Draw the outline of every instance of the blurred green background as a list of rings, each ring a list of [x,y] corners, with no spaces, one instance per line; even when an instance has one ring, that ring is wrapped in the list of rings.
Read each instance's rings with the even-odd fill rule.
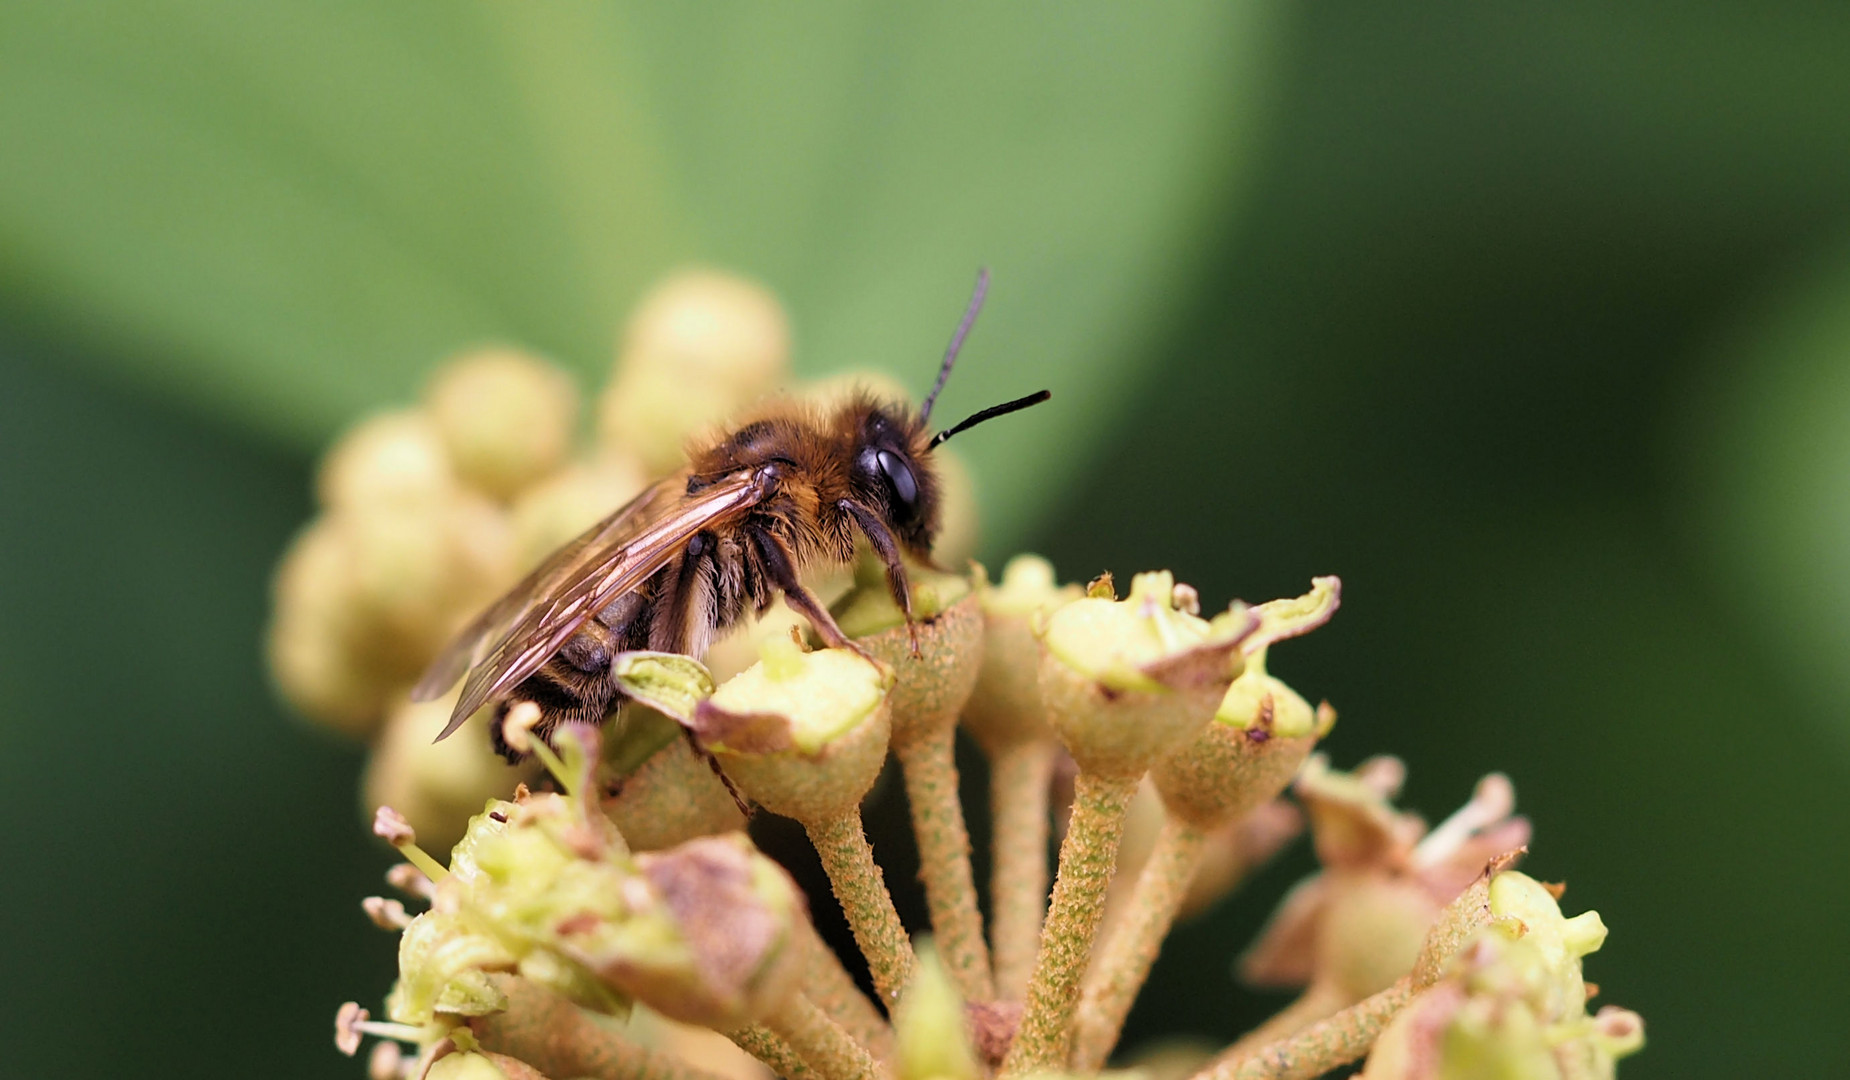
[[[946,414],[1045,384],[1056,403],[964,442],[984,490],[989,554],[1034,547],[1072,576],[1169,565],[1213,603],[1298,592],[1314,572],[1344,575],[1346,607],[1330,627],[1275,654],[1273,670],[1343,712],[1329,749],[1340,765],[1391,750],[1411,763],[1407,805],[1441,817],[1491,768],[1510,772],[1538,833],[1529,867],[1613,927],[1587,974],[1647,1020],[1651,1043],[1625,1076],[1828,1075],[1850,1070],[1850,930],[1841,902],[1850,881],[1850,116],[1850,10],[1839,6],[1226,6],[865,7],[394,5],[245,6],[8,4],[0,21],[0,682],[7,707],[0,774],[16,823],[0,834],[4,1071],[13,1076],[360,1076],[329,1044],[334,1005],[386,989],[392,948],[356,908],[384,865],[354,806],[359,752],[290,719],[268,691],[258,652],[270,566],[310,509],[307,476],[317,449],[354,415],[410,396],[439,356],[486,338],[525,342],[600,381],[622,314],[652,279],[693,260],[758,276],[790,304],[804,373],[873,364],[922,386],[979,262],[997,281]],[[1172,939],[1129,1033],[1229,1036],[1279,1004],[1233,985],[1229,964],[1304,861],[1301,853]]]

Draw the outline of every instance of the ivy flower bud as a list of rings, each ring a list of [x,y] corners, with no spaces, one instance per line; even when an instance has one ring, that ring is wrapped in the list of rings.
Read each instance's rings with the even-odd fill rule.
[[[892,671],[845,648],[806,652],[790,638],[768,638],[757,663],[726,682],[696,708],[691,723],[701,745],[717,756],[741,791],[773,812],[807,822],[838,816],[858,806],[872,786],[884,763],[891,729],[887,696],[893,681]]]
[[[942,445],[932,452],[940,486],[940,526],[931,552],[935,561],[944,566],[963,566],[976,555],[980,537],[979,502],[975,475],[960,452],[951,446]]]
[[[1017,555],[1004,566],[1001,582],[992,586],[980,565],[975,568],[976,592],[984,617],[983,655],[975,686],[963,709],[962,722],[975,740],[991,755],[1006,747],[1050,736],[1039,687],[1040,645],[1030,625],[1037,616],[1043,619],[1083,594],[1077,585],[1058,586],[1052,564],[1038,555]]]
[[[620,451],[604,450],[590,460],[566,466],[563,470],[519,492],[510,511],[515,555],[521,566],[533,566],[640,493],[650,478],[639,461]]]
[[[399,979],[386,1000],[387,1013],[394,1022],[421,1027],[434,1024],[439,1013],[457,1016],[487,1015],[506,1007],[506,998],[487,978],[486,972],[513,969],[519,961],[513,950],[461,912],[432,910],[419,914],[401,934],[398,952]]]
[[[897,749],[952,730],[975,683],[982,658],[984,620],[976,597],[966,577],[913,567],[908,574],[914,623],[909,627],[902,611],[894,602],[881,566],[867,559],[858,566],[856,586],[832,610],[841,629],[871,656],[891,668],[895,678],[887,696],[892,716],[891,743]]]
[[[797,925],[808,916],[802,894],[781,866],[756,851],[742,834],[697,839],[668,850],[636,857],[636,875],[625,884],[625,911],[620,919],[594,922],[587,916],[558,925],[559,949],[594,972],[609,985],[671,1019],[727,1030],[761,1019],[797,989],[802,973]]]
[[[1311,592],[1299,598],[1269,602],[1250,610],[1259,625],[1241,644],[1246,668],[1230,684],[1210,723],[1194,741],[1158,764],[1152,773],[1167,810],[1197,828],[1210,830],[1242,816],[1278,795],[1295,774],[1315,743],[1329,731],[1336,717],[1327,704],[1314,711],[1301,696],[1265,670],[1266,653],[1272,642],[1307,632],[1328,620],[1339,604],[1340,582],[1334,576],[1316,579]]]
[[[1254,985],[1310,985],[1332,1011],[1384,989],[1412,969],[1435,920],[1451,901],[1481,876],[1483,865],[1494,856],[1519,849],[1529,838],[1528,821],[1511,815],[1515,797],[1507,779],[1495,773],[1481,781],[1471,801],[1429,835],[1419,817],[1394,810],[1385,793],[1398,787],[1403,770],[1393,761],[1378,759],[1353,773],[1335,772],[1321,754],[1307,760],[1294,788],[1310,819],[1314,845],[1325,871],[1294,887],[1240,963],[1241,977]]]
[[[520,1068],[519,1063],[500,1056],[474,1051],[466,1051],[447,1054],[433,1061],[422,1074],[421,1080],[517,1080],[503,1067],[504,1063]],[[523,1075],[539,1075],[529,1069]]]
[[[451,486],[413,496],[379,501],[353,500],[325,513],[296,537],[277,570],[269,648],[272,670],[284,695],[307,715],[355,736],[371,736],[396,690],[417,675],[463,616],[513,577],[505,521],[492,503],[459,487]]]
[[[528,354],[513,349],[495,348],[468,353],[445,364],[426,387],[425,400],[458,475],[468,484],[500,500],[508,500],[526,486],[560,468],[569,450],[578,411],[577,391],[570,378],[557,368]]]
[[[1597,949],[1605,933],[1596,912],[1565,919],[1550,890],[1517,872],[1502,872],[1488,883],[1489,924],[1476,931],[1437,980],[1383,1030],[1361,1075],[1372,1080],[1411,1080],[1466,1075],[1611,1078],[1616,1060],[1643,1047],[1643,1022],[1629,1010],[1607,1007],[1588,1017],[1580,958]]]
[[[277,569],[272,586],[273,610],[267,641],[268,662],[278,689],[289,704],[311,719],[355,738],[370,738],[382,716],[389,691],[387,678],[364,660],[353,646],[353,613],[345,602],[353,588],[353,576],[345,545],[338,530],[324,516],[301,531],[291,543]]]
[[[1176,608],[1176,584],[1167,570],[1136,576],[1129,598],[1119,602],[1099,595],[1081,598],[1039,620],[1043,653],[1040,665],[1040,690],[1054,728],[1082,770],[1105,776],[1135,778],[1160,759],[1184,746],[1212,720],[1216,708],[1241,666],[1237,645],[1255,622],[1241,614],[1214,624]]]
[[[917,973],[896,1007],[894,1024],[898,1053],[898,1080],[976,1080],[984,1075],[974,1053],[965,1004],[935,950],[926,946],[919,948]]]
[[[316,490],[322,507],[331,510],[434,497],[452,491],[459,482],[436,424],[426,411],[415,409],[404,409],[371,415],[342,434],[324,456],[316,476]]]
[[[341,537],[353,582],[347,602],[360,625],[360,637],[373,649],[387,652],[380,665],[415,674],[448,637],[460,613],[491,597],[494,590],[511,577],[509,537],[503,515],[483,499],[460,492],[453,497],[372,507],[356,512],[338,514],[328,519]]]
[[[643,298],[626,328],[614,377],[597,400],[599,441],[633,451],[653,473],[666,473],[682,463],[685,439],[775,388],[788,374],[790,332],[781,305],[766,289],[744,279],[708,271],[690,271],[669,278]]]

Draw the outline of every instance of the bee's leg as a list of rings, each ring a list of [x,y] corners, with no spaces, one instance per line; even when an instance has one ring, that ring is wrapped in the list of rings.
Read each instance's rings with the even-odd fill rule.
[[[870,510],[850,500],[842,500],[837,505],[850,515],[865,535],[885,566],[887,580],[892,597],[906,618],[912,654],[916,659],[920,655],[917,627],[912,612],[908,579],[897,542],[890,531],[877,515]]]
[[[867,654],[848,638],[816,596],[802,584],[793,562],[783,544],[773,535],[763,529],[749,528],[747,532],[767,577],[784,595],[788,605],[808,620],[825,645],[834,648],[844,648],[862,655]]]
[[[510,765],[519,765],[533,758],[532,750],[526,748],[531,738],[548,738],[550,725],[546,724],[544,711],[539,704],[527,698],[512,698],[501,702],[496,706],[489,728],[491,744],[495,752]],[[514,748],[517,743],[521,745],[521,749]]]
[[[713,773],[720,781],[734,802],[741,815],[748,820],[752,817],[753,811],[751,805],[724,770],[722,764],[715,755],[700,745],[692,729],[683,727],[684,734],[695,753],[704,759]]]

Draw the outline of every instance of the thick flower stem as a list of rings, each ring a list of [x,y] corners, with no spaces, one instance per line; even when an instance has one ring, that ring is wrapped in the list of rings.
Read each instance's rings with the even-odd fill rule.
[[[596,1080],[725,1080],[717,1074],[694,1066],[673,1055],[636,1045],[598,1023],[578,1007],[562,997],[513,975],[492,975],[493,982],[509,999],[507,1011],[471,1019],[470,1026],[484,1049],[519,1059],[550,1077],[592,1077]]]
[[[1086,972],[1073,1038],[1072,1066],[1080,1073],[1099,1070],[1118,1039],[1125,1019],[1147,977],[1198,868],[1207,835],[1197,827],[1174,817],[1166,817],[1153,849],[1138,877],[1134,892],[1095,961]]]
[[[1242,1061],[1262,1049],[1334,1014],[1353,1002],[1340,991],[1314,982],[1295,1000],[1252,1030],[1243,1035],[1209,1062],[1209,1069]]]
[[[879,1059],[890,1060],[894,1052],[894,1033],[885,1018],[857,985],[836,954],[823,942],[812,925],[806,919],[800,926],[807,967],[804,992],[836,1022]]]
[[[929,732],[905,745],[894,747],[903,774],[920,856],[920,867],[937,948],[953,981],[965,1000],[980,1001],[994,998],[990,961],[970,863],[970,842],[959,796],[959,778],[954,759],[954,727]]]
[[[1384,1026],[1410,1002],[1416,993],[1412,979],[1407,976],[1393,986],[1296,1033],[1265,1046],[1246,1058],[1218,1063],[1194,1075],[1190,1080],[1308,1080],[1365,1056]]]
[[[1082,770],[1077,777],[1071,820],[1061,850],[1051,904],[1020,1026],[1000,1073],[1005,1076],[1064,1069],[1080,985],[1103,912],[1105,895],[1113,873],[1125,814],[1138,785],[1138,776],[1104,776]]]
[[[870,969],[877,990],[889,1010],[912,978],[917,960],[866,838],[858,807],[838,816],[805,823],[805,828],[831,882],[831,886]]]
[[[991,805],[993,817],[991,898],[993,911],[994,981],[997,994],[1007,1000],[1021,1001],[1031,976],[1046,910],[1048,879],[1049,792],[1056,756],[1055,743],[1049,739],[1018,742],[991,752]]]
[[[784,999],[765,1020],[765,1025],[824,1080],[889,1080],[886,1070],[842,1028],[805,995],[793,994]]]
[[[752,1024],[726,1033],[728,1037],[738,1046],[767,1066],[782,1080],[819,1080],[819,1074],[809,1067],[785,1041],[761,1024]]]

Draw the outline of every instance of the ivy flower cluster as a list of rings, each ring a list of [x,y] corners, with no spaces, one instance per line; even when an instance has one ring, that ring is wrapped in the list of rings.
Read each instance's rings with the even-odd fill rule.
[[[367,897],[363,910],[398,939],[398,980],[373,1010],[349,1001],[336,1014],[336,1043],[375,1078],[921,1080],[1095,1075],[1116,1060],[1124,1021],[1173,925],[1235,889],[1251,870],[1306,831],[1322,870],[1290,891],[1237,968],[1251,984],[1303,988],[1297,1001],[1196,1068],[1194,1080],[1311,1077],[1363,1059],[1366,1078],[1605,1077],[1644,1040],[1638,1015],[1609,1005],[1590,1014],[1582,963],[1607,934],[1598,914],[1563,915],[1560,891],[1512,869],[1531,839],[1506,776],[1487,775],[1465,806],[1434,828],[1392,805],[1406,770],[1389,756],[1338,772],[1317,748],[1337,719],[1266,670],[1271,648],[1326,623],[1340,606],[1341,582],[1320,576],[1304,595],[1204,614],[1197,591],[1162,571],[1064,585],[1044,558],[1018,555],[998,575],[914,568],[909,627],[875,563],[818,586],[853,648],[819,648],[781,606],[719,644],[706,660],[646,651],[619,655],[614,669],[629,702],[603,729],[568,727],[530,745],[539,766],[512,771],[468,733],[431,747],[451,702],[410,705],[405,690],[447,635],[530,564],[676,463],[682,439],[784,381],[789,343],[781,310],[759,287],[702,273],[672,279],[640,307],[598,408],[593,448],[574,453],[576,394],[569,379],[536,358],[505,350],[469,354],[440,370],[419,406],[365,421],[332,449],[319,478],[322,515],[299,536],[278,574],[270,653],[279,686],[305,714],[374,744],[363,793],[378,836],[405,858],[387,877],[402,898]],[[914,936],[899,919],[860,811],[890,758],[903,780],[918,846],[931,932]],[[793,818],[809,836],[834,895],[810,898],[749,838],[746,810]],[[988,759],[992,870],[984,918],[953,751],[960,728]],[[870,995],[816,933],[810,906],[838,903],[871,979]],[[956,566],[973,534],[968,483],[953,463],[944,566]]]

